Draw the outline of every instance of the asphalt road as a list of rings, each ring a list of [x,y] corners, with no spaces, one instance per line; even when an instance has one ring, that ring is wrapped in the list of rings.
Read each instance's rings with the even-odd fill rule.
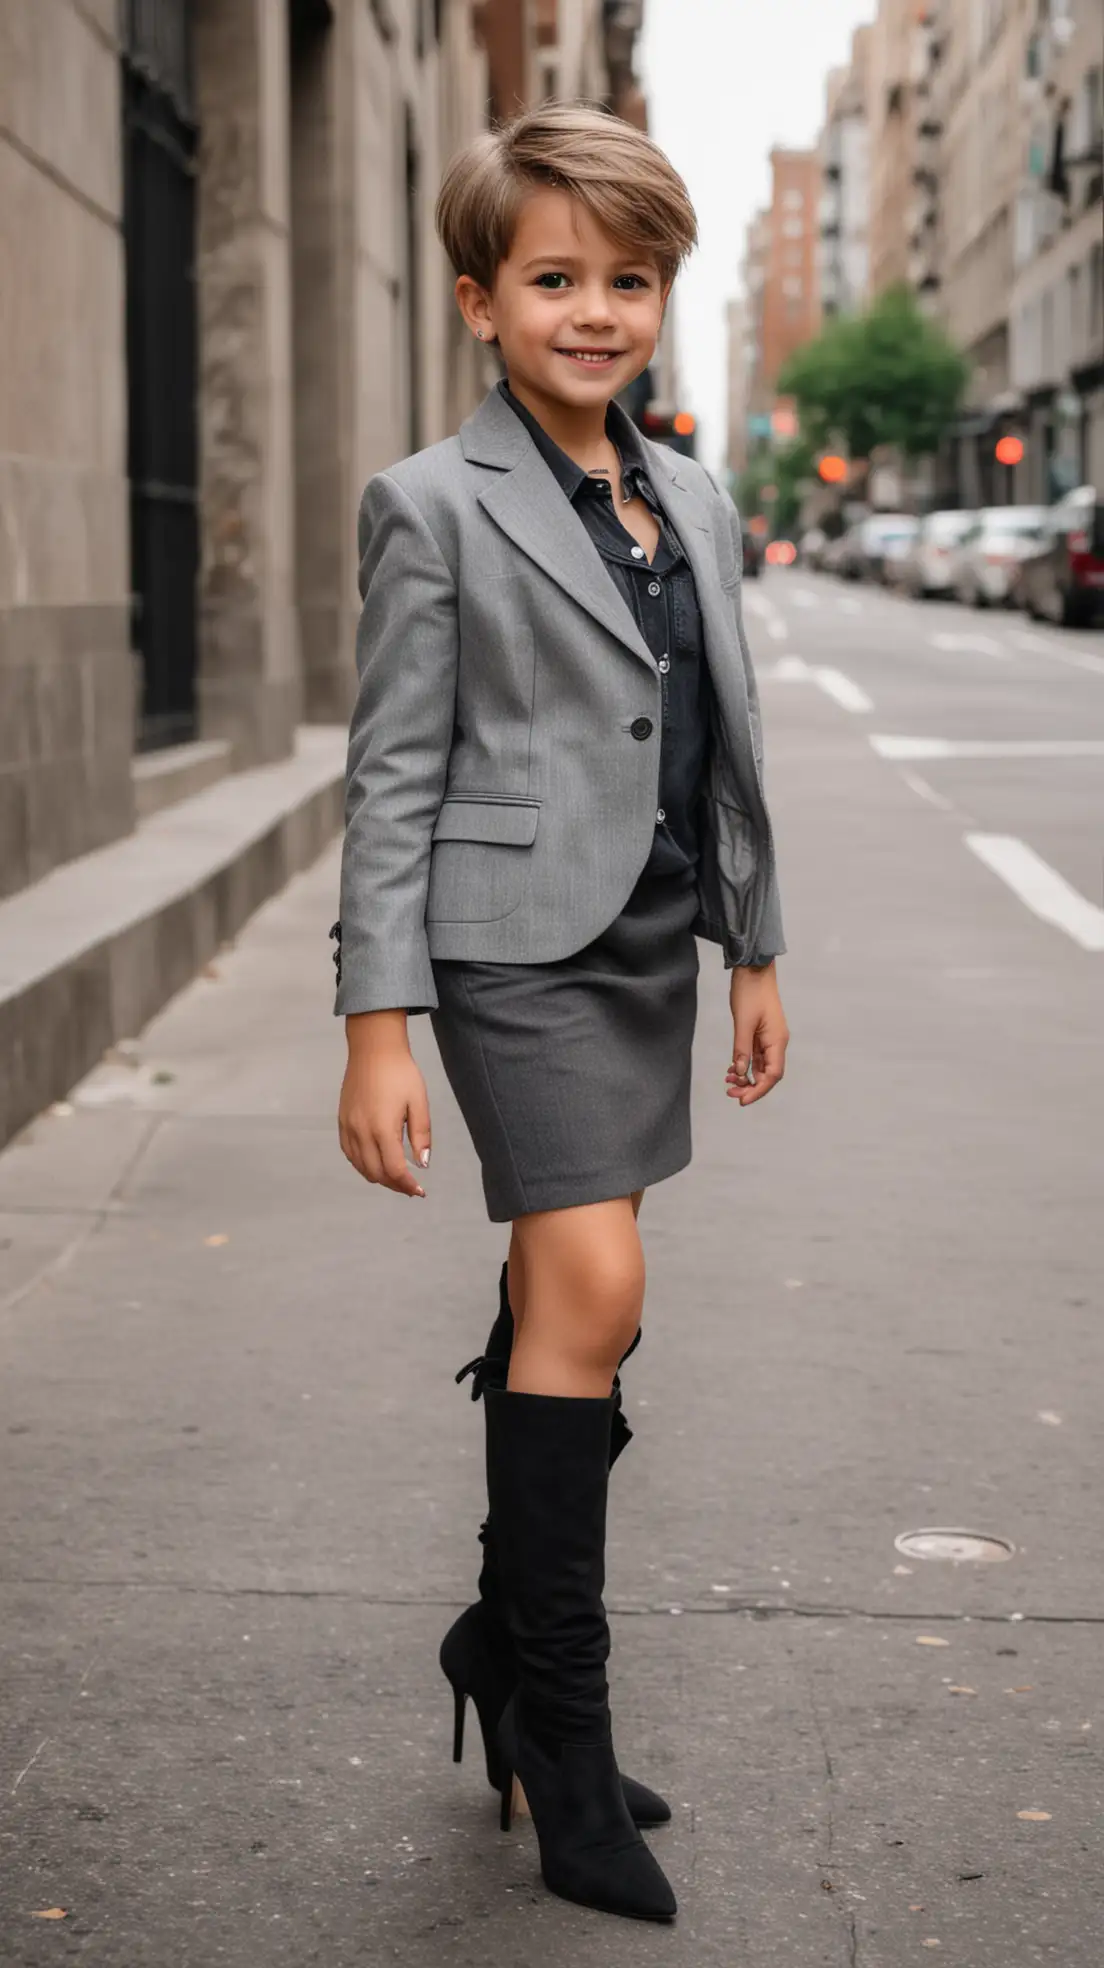
[[[451,1381],[488,1326],[503,1237],[483,1221],[476,1168],[423,1025],[417,1035],[435,1113],[434,1167],[424,1205],[369,1192],[339,1159],[332,1122],[342,1043],[329,1012],[336,853],[297,883],[139,1041],[0,1157],[3,1370],[0,1956],[31,1967],[77,1957],[115,1968],[387,1963],[572,1968],[587,1952],[605,1968],[901,1968],[933,1958],[960,1968],[1095,1968],[1101,1954],[1102,1268],[1104,641],[785,573],[748,589],[792,944],[783,979],[794,1036],[788,1080],[766,1104],[742,1114],[722,1093],[731,1032],[720,960],[704,947],[692,1168],[647,1198],[648,1330],[626,1388],[637,1438],[614,1475],[609,1578],[618,1738],[626,1766],[669,1792],[675,1823],[655,1840],[682,1902],[674,1930],[641,1929],[561,1905],[541,1891],[529,1828],[502,1839],[474,1754],[456,1770],[436,1640],[475,1578],[482,1420]],[[1006,1562],[949,1564],[906,1555],[894,1540],[929,1527],[974,1530],[1015,1546]]]

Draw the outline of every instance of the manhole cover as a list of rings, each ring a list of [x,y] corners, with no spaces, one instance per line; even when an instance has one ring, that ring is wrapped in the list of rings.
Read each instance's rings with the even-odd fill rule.
[[[896,1549],[907,1556],[926,1561],[975,1562],[1002,1562],[1014,1556],[1015,1548],[1010,1541],[974,1531],[959,1529],[928,1528],[901,1534],[895,1540]]]

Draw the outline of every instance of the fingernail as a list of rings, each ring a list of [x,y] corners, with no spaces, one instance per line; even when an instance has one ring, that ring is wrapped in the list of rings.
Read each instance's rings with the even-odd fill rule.
[[[420,1165],[424,1168],[429,1167],[430,1157],[430,1149],[426,1148],[421,1153],[418,1158]]]

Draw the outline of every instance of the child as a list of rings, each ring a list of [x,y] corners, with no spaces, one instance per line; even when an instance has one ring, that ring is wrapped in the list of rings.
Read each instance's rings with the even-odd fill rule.
[[[472,144],[448,169],[437,214],[465,324],[500,353],[507,374],[458,435],[373,478],[361,504],[359,687],[349,747],[337,1010],[346,1015],[349,1053],[338,1118],[343,1151],[366,1179],[412,1197],[426,1193],[404,1160],[403,1127],[418,1166],[429,1166],[430,1120],[424,1081],[407,1045],[407,1016],[428,1009],[443,1063],[479,1156],[489,1219],[513,1224],[496,1325],[474,1387],[485,1394],[489,1506],[479,1600],[447,1634],[440,1658],[456,1695],[458,1757],[466,1698],[474,1698],[508,1826],[516,1779],[525,1787],[547,1885],[571,1901],[639,1918],[673,1918],[675,1897],[638,1827],[670,1817],[664,1801],[620,1774],[613,1751],[605,1670],[610,1638],[602,1601],[608,1467],[627,1437],[615,1373],[639,1333],[645,1272],[636,1218],[644,1190],[690,1161],[689,1092],[700,936],[720,944],[730,971],[734,1042],[726,1092],[747,1107],[781,1079],[788,1036],[774,972],[782,941],[771,833],[762,793],[759,712],[740,616],[741,536],[735,509],[701,466],[643,440],[614,399],[652,360],[672,279],[696,239],[695,217],[683,182],[647,136],[596,109],[546,104]]]

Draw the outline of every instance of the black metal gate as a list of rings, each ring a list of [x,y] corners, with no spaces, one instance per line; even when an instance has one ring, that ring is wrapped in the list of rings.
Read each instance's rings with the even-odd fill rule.
[[[196,129],[192,85],[190,0],[121,0],[124,126],[124,208],[133,615],[133,640],[142,660],[143,690],[139,742],[144,750],[192,738],[195,730],[196,590],[198,560],[197,321],[195,274]]]

